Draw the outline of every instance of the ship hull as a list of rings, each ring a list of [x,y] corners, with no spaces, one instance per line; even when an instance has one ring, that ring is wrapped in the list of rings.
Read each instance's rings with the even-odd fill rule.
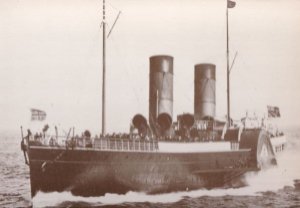
[[[56,191],[60,192],[65,191],[71,191],[74,195],[89,196],[98,196],[107,193],[114,193],[123,194],[129,191],[137,191],[152,194],[174,191],[190,190],[202,188],[207,188],[222,187],[231,183],[233,179],[240,178],[245,172],[258,170],[256,167],[249,167],[250,151],[217,152],[203,153],[169,153],[147,152],[134,152],[83,150],[68,150],[60,148],[55,148],[35,147],[30,149],[29,155],[30,161],[30,172],[32,197],[39,191],[48,192]]]
[[[125,148],[121,148],[114,142],[115,146],[98,147],[82,148],[74,148],[31,145],[28,150],[32,198],[38,191],[47,192],[51,192],[55,191],[59,192],[68,191],[75,195],[88,196],[100,196],[109,193],[123,194],[129,191],[143,192],[149,194],[191,190],[203,188],[228,187],[234,187],[244,185],[238,182],[243,182],[244,173],[251,171],[256,171],[276,165],[276,161],[272,145],[267,133],[263,130],[258,129],[244,130],[241,135],[238,147],[227,151],[179,152],[173,152],[172,148],[164,151],[158,149],[146,148],[131,149],[130,145]],[[218,142],[198,143],[192,143],[192,145],[217,145]],[[238,144],[234,140],[232,144]],[[177,143],[182,146],[185,143]]]

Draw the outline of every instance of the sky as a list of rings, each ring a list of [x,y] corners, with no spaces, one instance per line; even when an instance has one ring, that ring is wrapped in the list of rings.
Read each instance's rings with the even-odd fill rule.
[[[66,130],[74,126],[77,131],[89,129],[96,133],[101,131],[102,31],[100,27],[102,19],[102,0],[0,0],[0,130],[18,130],[21,124],[26,128],[42,125],[30,121],[30,108],[37,108],[47,112],[47,122],[50,126],[57,125]],[[122,13],[107,41],[107,132],[128,132],[131,119],[137,112],[148,118],[149,64],[149,57],[153,55],[170,55],[174,57],[174,106],[173,119],[178,114],[185,112],[193,113],[194,93],[194,65],[200,63],[212,63],[216,65],[216,113],[218,117],[224,117],[226,113],[226,0],[107,0],[107,25],[110,29],[119,11]],[[280,107],[282,125],[300,125],[300,57],[300,12],[300,0],[238,0],[235,8],[229,10],[230,58],[232,60],[236,51],[238,55],[231,73],[231,114],[234,119],[239,119],[245,115],[246,111],[262,116],[266,114],[266,106],[271,105]]]

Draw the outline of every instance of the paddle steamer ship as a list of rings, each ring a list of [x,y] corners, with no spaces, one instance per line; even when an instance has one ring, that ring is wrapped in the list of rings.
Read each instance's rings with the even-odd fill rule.
[[[87,129],[79,138],[71,129],[66,137],[60,137],[56,131],[56,135],[47,135],[47,125],[42,134],[33,136],[29,130],[27,136],[22,136],[22,149],[30,169],[31,192],[33,197],[37,192],[70,191],[75,195],[88,196],[97,196],[112,193],[124,194],[129,191],[145,192],[149,194],[219,187],[235,187],[238,181],[243,180],[244,174],[250,171],[256,171],[276,165],[276,152],[285,149],[285,140],[284,135],[274,135],[273,138],[263,125],[247,127],[247,118],[237,124],[230,117],[229,92],[229,61],[228,38],[227,42],[227,60],[228,104],[227,121],[216,120],[216,65],[209,63],[196,64],[194,68],[194,113],[182,113],[174,122],[173,109],[173,76],[175,72],[173,65],[173,57],[169,55],[158,55],[150,57],[149,96],[149,114],[148,119],[140,114],[134,115],[129,133],[119,134],[105,134],[105,41],[106,37],[105,26],[105,11],[103,11],[103,64],[102,135],[93,137]],[[228,19],[228,6],[227,8],[227,21]]]

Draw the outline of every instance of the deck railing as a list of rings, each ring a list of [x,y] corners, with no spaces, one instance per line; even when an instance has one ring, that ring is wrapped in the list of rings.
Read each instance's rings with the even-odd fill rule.
[[[100,138],[102,139],[96,138],[92,139],[76,138],[72,138],[68,139],[61,137],[56,138],[54,137],[49,137],[48,139],[44,138],[32,139],[29,140],[29,146],[41,146],[60,147],[64,147],[68,149],[84,148],[89,149],[107,150],[128,151],[158,151],[158,142],[155,140],[147,141],[149,140],[133,139],[110,138]]]
[[[157,151],[158,149],[158,145],[157,141],[136,140],[123,139],[95,139],[93,143],[93,148],[97,149],[106,150],[110,150],[129,151]]]
[[[88,149],[105,150],[128,151],[159,151],[158,140],[133,139],[125,138],[81,138],[83,137],[75,138],[71,138],[67,139],[66,137],[60,137],[46,136],[48,137],[35,139],[31,138],[29,141],[29,146],[48,146],[58,148],[62,148],[61,147],[69,149],[81,149],[83,148]],[[159,140],[159,141],[175,143],[205,143],[206,140],[172,140],[168,139],[166,140]],[[239,142],[230,142],[230,150],[239,150]],[[217,143],[223,141],[214,141]]]

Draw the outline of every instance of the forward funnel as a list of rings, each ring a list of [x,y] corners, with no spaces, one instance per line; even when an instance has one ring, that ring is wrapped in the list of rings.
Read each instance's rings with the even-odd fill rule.
[[[172,124],[173,104],[173,57],[165,55],[158,56],[154,56],[150,57],[150,68],[149,103],[149,122],[151,129],[158,133],[156,124],[158,124],[160,128],[163,132],[162,133],[170,128]]]

